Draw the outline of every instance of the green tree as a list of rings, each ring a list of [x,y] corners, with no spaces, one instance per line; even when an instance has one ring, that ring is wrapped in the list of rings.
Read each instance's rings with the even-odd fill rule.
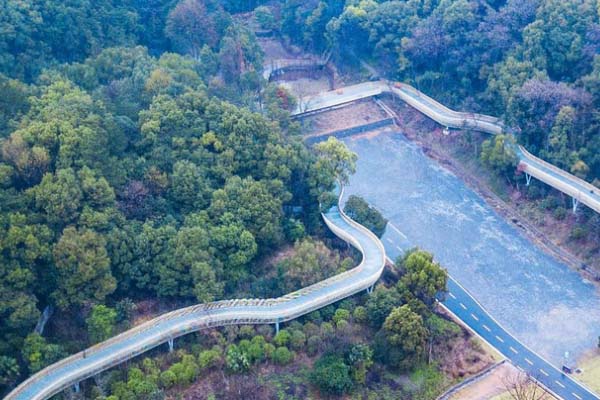
[[[78,230],[71,226],[64,229],[63,233],[55,247],[53,252],[57,275],[57,286],[52,294],[52,298],[60,308],[66,309],[72,306],[77,306],[89,301],[102,302],[106,296],[112,293],[116,287],[116,281],[110,271],[110,260],[107,254],[104,237],[89,229]]]
[[[315,362],[310,375],[310,380],[314,385],[318,387],[320,391],[327,395],[341,395],[350,391],[353,386],[351,375],[351,368],[345,364],[343,358],[332,354],[323,356]]]
[[[510,176],[509,174],[514,171],[517,165],[518,161],[515,151],[515,146],[514,139],[510,136],[499,134],[483,142],[480,156],[482,161],[486,166],[495,171],[506,176]]]
[[[388,222],[381,214],[378,210],[370,206],[363,198],[354,195],[350,195],[344,207],[344,211],[349,217],[369,229],[380,238],[384,233]]]
[[[117,317],[117,313],[115,310],[104,305],[94,305],[86,321],[89,338],[92,343],[98,343],[109,338],[114,334]]]
[[[385,321],[380,334],[376,341],[376,352],[381,360],[394,367],[402,369],[408,369],[422,357],[424,351],[427,338],[429,334],[420,315],[412,311],[408,305],[403,305],[392,310]]]
[[[436,295],[441,294],[447,291],[447,287],[448,273],[439,264],[433,261],[433,255],[423,250],[417,250],[409,252],[402,258],[397,261],[397,265],[404,273],[400,281],[413,295],[430,307],[435,303]]]
[[[319,175],[323,174],[331,180],[338,179],[342,184],[346,184],[349,180],[349,176],[355,172],[357,155],[349,150],[344,143],[338,141],[335,137],[331,136],[328,140],[317,144],[314,147],[319,157],[316,164],[315,169],[319,171]]]
[[[32,333],[26,337],[21,352],[23,358],[31,375],[34,373],[66,356],[65,353],[59,345],[47,343],[43,337],[36,333]]]

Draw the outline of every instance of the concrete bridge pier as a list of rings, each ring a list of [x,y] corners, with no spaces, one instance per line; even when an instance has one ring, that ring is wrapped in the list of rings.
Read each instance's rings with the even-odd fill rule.
[[[279,323],[280,325],[279,320],[278,318],[275,324],[276,332],[277,335],[279,332],[280,328]]]
[[[531,181],[531,177],[532,179],[531,175],[530,175],[527,173],[525,173],[526,181],[526,186],[529,186]]]
[[[171,338],[169,340],[168,338],[169,353],[173,352],[174,348],[174,340],[175,339]]]
[[[79,393],[80,391],[80,383],[78,382],[74,384],[73,389],[74,393]]]
[[[579,200],[573,197],[572,198],[572,210],[574,215],[577,211],[577,209],[579,202]]]
[[[367,288],[366,290],[368,294],[371,294],[373,291],[375,284],[372,285],[368,287]]]

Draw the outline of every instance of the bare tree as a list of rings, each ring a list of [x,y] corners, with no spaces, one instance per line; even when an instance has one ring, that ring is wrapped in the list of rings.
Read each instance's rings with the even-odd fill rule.
[[[511,374],[505,377],[504,381],[504,385],[511,398],[515,400],[547,400],[553,397],[540,385],[539,385],[534,376],[520,370],[517,374]]]

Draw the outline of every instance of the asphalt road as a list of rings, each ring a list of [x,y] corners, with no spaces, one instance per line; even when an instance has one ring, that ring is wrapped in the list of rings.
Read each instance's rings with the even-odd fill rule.
[[[512,363],[528,373],[557,395],[566,400],[586,400],[599,399],[600,397],[578,383],[523,345],[511,335],[487,313],[485,309],[463,288],[457,282],[450,278],[448,282],[448,292],[446,299],[442,301],[443,305],[464,322],[475,332],[509,359]]]

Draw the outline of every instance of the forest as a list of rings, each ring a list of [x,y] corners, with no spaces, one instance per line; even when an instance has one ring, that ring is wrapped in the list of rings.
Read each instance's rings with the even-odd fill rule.
[[[242,14],[254,11],[262,27],[311,53],[326,54],[354,69],[364,60],[375,65],[385,77],[408,82],[453,107],[503,117],[530,151],[600,187],[600,3],[594,0],[269,0],[65,0],[3,1],[0,13],[0,394],[47,365],[129,327],[138,303],[154,298],[166,309],[224,298],[280,295],[353,266],[356,255],[331,237],[320,219],[321,207],[333,202],[331,191],[346,172],[331,159],[353,160],[342,144],[331,140],[310,148],[301,141],[300,125],[289,117],[296,101],[287,91],[262,77],[263,52]],[[141,387],[116,379],[110,391],[117,398],[135,398],[193,381],[200,370],[225,365],[231,372],[247,371],[253,363],[269,360],[284,365],[312,339],[321,356],[308,380],[327,394],[349,393],[374,362],[407,371],[407,362],[425,359],[425,345],[460,336],[458,328],[432,313],[433,296],[445,288],[445,273],[427,252],[416,251],[396,263],[403,276],[390,288],[380,288],[370,300],[334,307],[290,330],[288,339],[237,332],[229,342],[216,340],[207,347],[160,372],[150,358],[129,376],[146,383]],[[363,330],[377,335],[371,346],[333,341],[331,332],[342,320],[364,326]],[[352,199],[348,212],[381,235],[387,222],[359,198]],[[483,146],[482,160],[500,174],[512,174],[513,161],[493,142]],[[273,271],[265,271],[266,261],[286,247],[295,254],[278,263]],[[598,217],[589,213],[590,229],[600,230]],[[41,317],[44,310],[52,314],[45,333]],[[416,283],[422,270],[430,273],[431,281]],[[343,356],[331,357],[330,349],[350,349]],[[327,374],[343,377],[335,385]]]

